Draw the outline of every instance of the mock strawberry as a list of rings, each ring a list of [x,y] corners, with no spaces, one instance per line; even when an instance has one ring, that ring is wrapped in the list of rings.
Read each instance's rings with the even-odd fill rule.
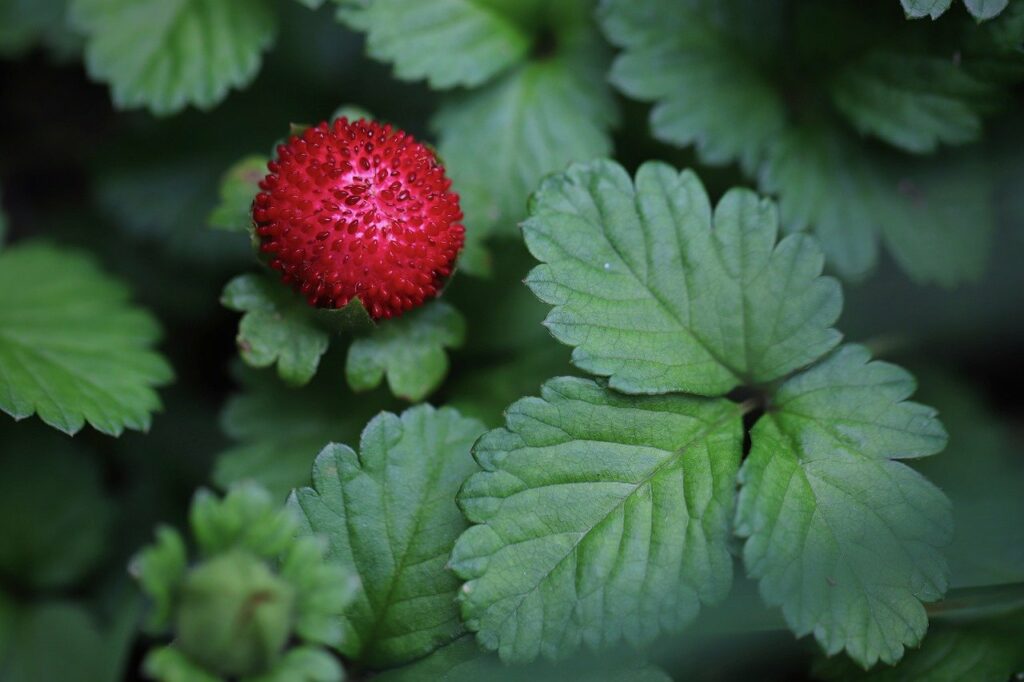
[[[341,308],[357,296],[374,319],[395,317],[435,296],[452,270],[465,238],[458,195],[449,191],[451,183],[433,151],[404,132],[373,121],[340,119],[330,124],[324,122],[279,145],[253,204],[253,217],[262,250],[270,257],[270,266],[282,273],[282,280],[298,289],[315,307]]]

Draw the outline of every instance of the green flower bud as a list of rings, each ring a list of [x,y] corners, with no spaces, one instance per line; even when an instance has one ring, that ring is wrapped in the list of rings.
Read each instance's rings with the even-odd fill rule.
[[[245,550],[233,550],[198,565],[188,573],[182,586],[180,606],[177,616],[177,646],[186,654],[209,670],[228,676],[247,675],[266,671],[279,659],[288,640],[292,625],[295,596],[293,587],[274,574],[264,560]]]

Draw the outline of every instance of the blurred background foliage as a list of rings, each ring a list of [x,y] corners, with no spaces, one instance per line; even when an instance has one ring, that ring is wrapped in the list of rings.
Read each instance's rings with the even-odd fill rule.
[[[313,11],[296,2],[279,2],[278,36],[254,82],[207,112],[188,109],[170,118],[113,109],[107,87],[89,80],[81,63],[82,40],[66,26],[61,0],[3,0],[0,4],[0,235],[10,243],[39,237],[96,253],[104,268],[129,282],[135,298],[156,314],[165,330],[161,348],[175,368],[176,382],[161,392],[165,405],[148,434],[129,433],[116,440],[86,429],[72,440],[32,419],[19,423],[0,415],[0,680],[6,682],[130,680],[145,645],[135,627],[142,606],[124,567],[158,521],[181,526],[194,489],[256,478],[282,499],[290,487],[307,482],[311,459],[326,440],[352,443],[373,413],[402,406],[383,389],[355,397],[343,382],[344,349],[330,350],[315,381],[301,388],[288,388],[269,370],[253,370],[238,363],[234,341],[238,316],[218,303],[224,283],[254,262],[247,235],[207,229],[208,216],[217,204],[220,175],[248,154],[266,154],[290,124],[325,120],[342,103],[356,104],[426,140],[437,140],[428,125],[440,98],[425,86],[395,80],[388,66],[364,57],[364,37],[335,22],[330,5]],[[918,400],[938,407],[951,436],[949,450],[920,467],[955,500],[958,530],[951,556],[954,586],[1024,580],[1024,390],[1024,275],[1024,135],[1019,124],[1023,93],[1018,86],[1010,106],[986,124],[984,137],[972,147],[997,179],[993,243],[981,278],[952,289],[914,283],[885,253],[877,273],[847,287],[843,327],[850,338],[914,369],[922,380]],[[567,352],[540,326],[546,309],[520,283],[532,262],[511,228],[490,243],[494,271],[485,279],[458,274],[446,295],[469,322],[465,346],[451,354],[451,375],[429,402],[449,404],[496,427],[503,408],[556,374],[571,373]],[[808,674],[813,647],[797,642],[771,616],[750,616],[753,590],[737,587],[733,600],[743,617],[725,615],[689,644],[668,643],[657,658],[680,679],[787,679]],[[697,169],[714,198],[734,185],[751,185],[738,164],[707,166],[691,151],[656,142],[647,129],[650,106],[619,98],[621,122],[613,134],[614,155],[631,169],[648,158]]]

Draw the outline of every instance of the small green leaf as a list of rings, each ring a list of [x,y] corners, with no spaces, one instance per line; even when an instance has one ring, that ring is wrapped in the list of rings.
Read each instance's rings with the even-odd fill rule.
[[[144,549],[132,560],[129,569],[133,577],[138,580],[143,590],[153,601],[153,610],[148,619],[147,628],[154,630],[161,629],[169,625],[177,595],[175,587],[184,577],[187,567],[187,554],[184,542],[180,535],[174,528],[167,526],[159,526],[156,530],[156,542]]]
[[[633,660],[629,656],[599,657],[591,656],[557,664],[541,663],[519,666],[506,666],[496,656],[483,652],[471,637],[464,637],[407,666],[384,672],[376,678],[381,682],[422,682],[426,680],[441,680],[448,682],[561,682],[567,680],[585,680],[589,682],[670,682],[671,678],[657,667]]]
[[[367,33],[367,52],[375,59],[393,64],[397,78],[404,80],[426,79],[432,89],[444,89],[457,86],[472,87],[480,85],[527,56],[532,40],[526,27],[517,18],[524,0],[380,0],[369,2],[342,2],[339,16],[354,27]],[[536,0],[527,0],[526,4],[536,4]]]
[[[159,336],[159,325],[149,313],[129,305],[127,287],[102,273],[88,256],[41,243],[30,243],[0,251],[0,409],[19,420],[37,413],[44,422],[71,435],[87,422],[102,433],[118,436],[125,429],[148,430],[153,412],[162,406],[154,387],[171,381],[173,371],[162,356],[150,349]]]
[[[831,682],[956,682],[961,681],[982,682],[1006,682],[1024,670],[1024,654],[1020,643],[1024,640],[1024,617],[1018,615],[1013,618],[957,626],[941,625],[928,634],[920,648],[909,652],[895,668],[879,667],[866,671],[841,657],[820,661],[814,668],[815,678]]]
[[[914,53],[905,51],[879,49],[870,51],[841,69],[830,84],[830,93],[837,107],[860,132],[875,135],[892,145],[913,153],[933,152],[940,144],[962,144],[976,140],[982,131],[982,114],[992,110],[999,100],[1001,94],[995,83],[983,81],[948,57]]]
[[[770,382],[814,361],[837,344],[841,335],[831,327],[841,310],[841,294],[837,281],[820,275],[825,260],[812,239],[792,234],[776,244],[778,226],[774,204],[742,189],[729,191],[713,211],[701,182],[691,171],[678,172],[661,163],[649,162],[639,168],[635,182],[613,161],[572,166],[566,173],[546,179],[532,199],[529,219],[522,226],[530,252],[543,263],[532,271],[526,281],[537,296],[554,307],[544,323],[560,341],[574,347],[573,362],[583,370],[610,378],[610,387],[629,393],[687,392],[718,396],[739,385]]]
[[[466,525],[453,500],[460,485],[476,468],[468,450],[484,428],[478,421],[466,419],[450,408],[437,410],[425,404],[408,410],[399,417],[385,412],[370,422],[362,434],[359,454],[346,446],[331,444],[318,455],[313,472],[314,489],[306,488],[293,492],[287,505],[302,519],[302,533],[325,535],[329,543],[329,557],[360,575],[362,590],[341,620],[344,634],[340,652],[371,667],[387,667],[419,658],[464,633],[454,600],[459,583],[444,567],[453,542]]]
[[[244,86],[253,79],[260,65],[262,52],[272,43],[276,30],[275,14],[270,0],[72,0],[69,10],[73,23],[86,34],[85,63],[91,78],[111,84],[114,105],[120,108],[146,107],[156,115],[174,114],[190,104],[208,110],[224,99],[231,88]]]
[[[948,10],[952,4],[952,0],[899,0],[908,18],[919,18],[927,16],[932,19],[936,19]],[[1004,11],[1009,4],[1009,0],[964,0],[965,5],[972,16],[980,21],[994,18]]]
[[[279,376],[289,384],[297,386],[307,384],[316,372],[322,355],[326,352],[329,344],[329,334],[317,325],[311,306],[287,287],[268,276],[247,274],[236,277],[227,284],[221,298],[222,304],[231,309],[245,313],[240,321],[237,342],[242,358],[251,366],[261,368],[277,364]]]
[[[666,3],[661,0],[604,0],[600,11],[603,27],[610,40],[624,49],[613,65],[609,80],[628,96],[641,100],[657,102],[651,112],[651,126],[656,138],[679,145],[695,144],[701,159],[707,164],[724,164],[738,159],[746,171],[754,170],[763,144],[781,131],[785,122],[785,106],[780,95],[763,72],[766,60],[756,51],[761,43],[768,45],[774,17],[764,15],[779,11],[766,2],[761,9],[753,3],[741,3],[745,16],[732,16],[727,8],[717,7],[715,2]],[[743,40],[735,34],[738,24],[757,25],[756,40]],[[716,22],[716,13],[727,17]]]
[[[412,402],[418,402],[435,390],[446,377],[449,365],[445,348],[460,348],[465,338],[465,320],[456,309],[444,302],[434,301],[407,313],[396,319],[383,322],[368,336],[355,339],[349,348],[346,369],[346,377],[351,388],[358,392],[370,390],[379,386],[386,374],[390,390],[396,396]]]
[[[610,155],[612,147],[609,130],[618,120],[617,105],[605,80],[608,58],[606,49],[586,13],[564,28],[557,39],[559,52],[547,59],[531,60],[482,89],[451,96],[430,123],[439,136],[439,153],[460,196],[469,241],[491,234],[514,235],[517,223],[525,216],[528,195],[546,174],[563,170],[570,162],[588,160]]]
[[[366,334],[371,332],[376,328],[376,324],[364,307],[362,300],[355,296],[345,307],[338,309],[331,309],[317,308],[315,313],[319,321],[327,328],[342,334]]]
[[[73,442],[42,426],[26,424],[4,429],[0,439],[3,455],[0,459],[0,562],[0,577],[5,585],[42,590],[51,590],[71,587],[91,572],[102,558],[113,516],[112,505],[101,483],[101,472],[87,451],[80,451]]]
[[[452,567],[466,582],[459,597],[464,621],[486,648],[495,649],[506,662],[527,662],[537,657],[564,658],[585,644],[593,648],[624,640],[639,646],[665,631],[677,631],[692,621],[702,605],[719,601],[727,594],[733,577],[728,541],[743,436],[740,410],[733,402],[685,396],[625,396],[583,379],[557,378],[544,385],[540,398],[528,398],[511,405],[506,414],[507,427],[489,432],[474,446],[474,455],[484,471],[469,478],[459,494],[459,504],[473,525],[459,539],[452,553]]]
[[[267,174],[267,158],[259,155],[251,155],[234,164],[222,177],[220,189],[220,202],[209,215],[208,222],[211,227],[231,231],[247,232],[252,228],[251,207],[253,200],[259,189],[259,183]]]
[[[780,606],[788,624],[798,636],[812,634],[830,656],[844,649],[862,666],[899,661],[906,647],[918,646],[928,625],[923,603],[939,599],[947,589],[948,570],[940,549],[949,544],[952,532],[951,504],[941,491],[901,461],[933,454],[945,447],[946,434],[931,408],[905,400],[914,391],[914,379],[902,369],[884,362],[872,362],[865,347],[846,345],[812,368],[787,380],[771,399],[771,408],[752,429],[752,449],[740,473],[741,488],[736,519],[736,532],[747,539],[742,553],[749,574],[760,581],[761,594],[769,604]]]
[[[226,435],[238,443],[218,455],[213,475],[214,482],[223,489],[242,482],[256,482],[270,490],[276,499],[284,499],[292,488],[310,484],[310,469],[317,454],[328,442],[354,442],[365,424],[378,411],[392,407],[379,393],[354,400],[336,381],[343,369],[333,363],[309,384],[301,389],[288,388],[271,374],[248,371],[242,373],[243,391],[230,398],[221,416],[221,424]]]

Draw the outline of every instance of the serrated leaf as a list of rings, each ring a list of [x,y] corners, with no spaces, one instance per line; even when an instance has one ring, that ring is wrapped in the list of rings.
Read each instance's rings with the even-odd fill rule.
[[[495,649],[506,662],[525,662],[537,657],[564,658],[586,643],[589,647],[608,646],[622,639],[639,646],[663,632],[679,630],[693,620],[702,604],[722,600],[731,585],[732,565],[728,550],[729,524],[742,445],[741,410],[732,402],[679,395],[641,397],[618,394],[588,380],[561,377],[546,383],[539,398],[524,398],[507,409],[506,427],[489,432],[474,446],[474,455],[484,471],[468,479],[459,494],[459,504],[473,525],[458,540],[452,554],[451,566],[466,582],[459,597],[464,621],[486,648]]]
[[[730,190],[713,211],[701,181],[691,171],[678,172],[663,163],[648,162],[639,168],[635,182],[614,162],[604,161],[572,166],[566,173],[547,179],[534,196],[523,230],[530,251],[541,263],[525,280],[537,296],[554,307],[544,323],[558,340],[574,347],[573,364],[593,374],[610,377],[610,387],[629,393],[689,392],[704,395],[722,395],[738,385],[770,382],[814,361],[837,344],[841,335],[831,328],[841,309],[841,293],[837,281],[820,276],[824,261],[814,241],[794,234],[776,244],[778,224],[774,205],[744,190]]]
[[[441,301],[434,301],[426,304],[397,318],[378,325],[371,335],[355,339],[349,347],[346,366],[346,376],[350,387],[357,392],[370,390],[380,385],[386,374],[389,387],[393,395],[412,402],[418,402],[435,390],[447,375],[449,363],[445,349],[461,347],[465,336],[465,320],[455,308]]]
[[[85,63],[91,78],[110,84],[114,103],[118,108],[145,107],[157,115],[173,114],[192,104],[203,110],[211,108],[224,99],[230,89],[243,86],[253,79],[260,65],[262,52],[270,46],[276,31],[276,20],[272,4],[267,0],[71,0],[69,11],[74,24],[86,34]]]
[[[454,601],[459,583],[444,567],[453,542],[466,525],[453,501],[459,486],[476,468],[468,449],[484,428],[478,421],[466,419],[450,408],[437,410],[425,404],[409,409],[399,417],[385,412],[370,422],[362,434],[359,454],[346,446],[331,444],[317,458],[313,472],[314,489],[306,488],[293,492],[287,505],[302,519],[302,532],[327,536],[330,558],[359,574],[363,590],[341,620],[345,634],[340,649],[343,654],[372,667],[386,667],[416,659],[464,633]]]
[[[248,274],[235,277],[225,288],[221,298],[222,304],[230,309],[245,313],[240,321],[237,342],[241,357],[251,366],[261,368],[277,364],[279,376],[287,383],[296,386],[307,384],[317,371],[321,357],[327,350],[329,343],[328,333],[317,325],[312,307],[303,299],[284,285],[266,276]]]
[[[830,85],[830,93],[837,107],[860,132],[875,135],[897,147],[913,153],[933,152],[940,144],[962,144],[976,140],[982,131],[982,114],[993,109],[1001,93],[993,83],[981,80],[951,58],[891,50],[872,50],[839,71]]]
[[[952,0],[899,0],[908,18],[920,18],[925,16],[936,19],[948,10],[952,4]],[[1009,0],[964,0],[964,3],[971,15],[980,21],[995,18],[1009,5]]]
[[[283,500],[292,488],[309,484],[311,468],[317,453],[329,442],[355,442],[366,422],[377,412],[391,406],[378,394],[355,398],[336,382],[343,368],[332,364],[309,384],[301,389],[288,388],[271,375],[249,371],[242,374],[244,390],[229,399],[221,416],[221,424],[226,435],[238,443],[218,455],[213,474],[214,483],[223,488],[246,481],[259,483],[277,498]]]
[[[208,222],[211,227],[231,231],[247,232],[252,228],[251,206],[255,196],[259,189],[259,183],[267,174],[267,157],[259,155],[250,155],[237,162],[222,176],[220,190],[220,202],[209,215]]]
[[[464,637],[407,666],[385,672],[378,676],[379,682],[421,682],[425,680],[439,680],[445,682],[562,682],[566,680],[585,680],[589,682],[668,682],[672,679],[657,667],[621,656],[602,658],[589,657],[555,664],[547,662],[521,666],[506,666],[494,655],[483,652],[470,637]]]
[[[42,243],[30,243],[0,251],[0,409],[18,420],[36,414],[46,423],[69,434],[78,432],[86,422],[103,433],[118,436],[125,429],[148,430],[152,413],[162,406],[154,387],[169,382],[173,375],[169,364],[151,348],[159,336],[159,325],[149,313],[128,304],[129,293],[125,286],[101,272],[88,256]]]
[[[113,515],[113,508],[101,484],[101,472],[87,451],[82,451],[66,439],[40,425],[25,425],[4,429],[0,439],[3,455],[0,459],[0,563],[0,577],[5,585],[38,590],[52,590],[71,587],[91,572],[102,558]]]
[[[717,20],[715,15],[730,11],[711,2],[694,1],[667,5],[661,0],[604,0],[599,14],[607,37],[624,50],[616,59],[609,77],[612,83],[631,98],[656,102],[651,112],[651,126],[656,138],[679,145],[695,145],[702,161],[716,165],[738,160],[745,169],[753,170],[764,142],[779,133],[785,124],[785,107],[781,97],[763,71],[764,63],[756,51],[755,42],[767,42],[764,27],[773,23],[771,15],[763,22],[764,14],[778,11],[767,4],[737,3],[746,15]],[[757,41],[743,41],[731,34],[739,21],[759,26]]]
[[[956,682],[961,680],[975,682],[1005,682],[1024,669],[1024,655],[1020,644],[1024,639],[1024,619],[1018,617],[982,623],[956,626],[941,625],[928,635],[919,649],[908,652],[905,658],[895,668],[881,667],[866,671],[839,657],[820,662],[815,667],[816,678],[828,681],[859,682]]]
[[[990,235],[994,226],[991,180],[984,166],[971,156],[948,154],[922,162],[867,149],[837,130],[821,127],[808,127],[790,130],[776,141],[762,170],[759,185],[767,192],[778,193],[780,212],[784,224],[793,231],[813,228],[830,263],[846,278],[863,279],[877,263],[877,243],[880,235],[901,267],[918,282],[933,282],[949,287],[981,275],[988,255]]]
[[[460,196],[469,240],[492,234],[512,235],[525,213],[529,194],[546,174],[563,170],[570,162],[588,160],[610,155],[612,147],[609,130],[617,121],[618,110],[604,76],[608,60],[605,48],[585,13],[563,28],[558,53],[548,58],[528,62],[484,88],[449,97],[430,124],[439,136],[438,151]],[[566,6],[586,7],[577,1]]]
[[[367,53],[375,59],[393,64],[396,77],[403,80],[426,80],[433,89],[478,86],[523,59],[531,47],[532,37],[519,16],[525,0],[433,0],[429,3],[418,0],[375,0],[371,2],[342,2],[338,15],[354,27],[367,33]],[[535,0],[530,0],[524,4],[536,4]]]
[[[928,625],[923,603],[939,599],[946,590],[948,570],[940,549],[951,540],[952,521],[949,501],[940,490],[900,461],[933,454],[945,447],[946,435],[932,408],[905,400],[915,390],[912,376],[896,366],[874,360],[863,346],[845,345],[816,366],[787,380],[772,398],[770,411],[759,419],[751,433],[753,447],[740,473],[740,490],[735,532],[747,539],[742,554],[749,574],[760,581],[761,594],[769,604],[781,606],[786,621],[798,636],[812,634],[830,656],[844,649],[862,666],[899,661],[905,648],[918,645]]]

